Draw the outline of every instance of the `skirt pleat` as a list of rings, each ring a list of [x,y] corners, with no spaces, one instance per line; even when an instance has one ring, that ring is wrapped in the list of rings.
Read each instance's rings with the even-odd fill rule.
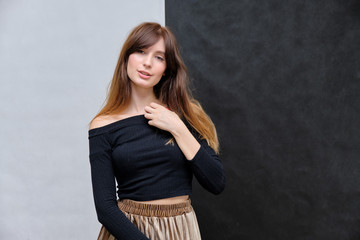
[[[152,240],[200,240],[201,238],[200,232],[195,212],[192,207],[190,199],[186,200],[185,202],[174,204],[165,205],[163,204],[151,204],[138,202],[127,199],[122,200],[118,200],[118,204],[119,208],[132,223],[146,236]],[[102,226],[97,240],[117,240],[114,236],[109,233],[104,226]]]

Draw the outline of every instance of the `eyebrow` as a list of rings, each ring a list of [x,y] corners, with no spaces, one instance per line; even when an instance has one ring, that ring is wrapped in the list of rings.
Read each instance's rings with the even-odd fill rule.
[[[159,53],[165,55],[165,52],[161,51],[156,51],[156,53]]]

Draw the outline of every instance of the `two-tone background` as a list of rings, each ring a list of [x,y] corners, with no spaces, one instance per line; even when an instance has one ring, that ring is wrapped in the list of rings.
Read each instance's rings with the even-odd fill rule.
[[[255,240],[280,239],[328,239],[333,240],[360,239],[360,2],[356,0],[282,1],[278,0],[226,1],[177,1],[173,0],[133,1],[73,1],[17,0],[13,1],[0,1],[0,170],[0,239],[96,239],[100,226],[97,221],[92,197],[88,156],[87,124],[100,108],[105,98],[107,86],[111,79],[122,44],[131,28],[144,21],[155,21],[169,26],[177,37],[182,55],[190,73],[194,94],[215,123],[220,138],[221,154],[227,175],[227,187],[221,195],[214,196],[202,189],[195,180],[192,201],[197,214],[203,239]]]

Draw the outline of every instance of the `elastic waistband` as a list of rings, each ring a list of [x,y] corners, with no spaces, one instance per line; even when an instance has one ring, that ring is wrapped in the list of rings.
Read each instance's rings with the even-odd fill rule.
[[[129,199],[124,199],[122,200],[118,200],[118,206],[121,211],[133,214],[138,215],[153,217],[168,217],[180,215],[186,213],[193,211],[191,204],[191,200],[189,198],[183,202],[174,204],[153,204],[137,202]]]

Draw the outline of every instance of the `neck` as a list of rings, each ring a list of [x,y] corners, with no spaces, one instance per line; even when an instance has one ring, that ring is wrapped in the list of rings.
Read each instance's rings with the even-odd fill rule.
[[[153,88],[137,88],[137,87],[133,85],[132,88],[131,98],[130,103],[128,107],[127,112],[133,114],[144,114],[145,112],[144,108],[150,104],[151,102],[155,102],[161,104],[159,100],[156,97],[154,93]]]

